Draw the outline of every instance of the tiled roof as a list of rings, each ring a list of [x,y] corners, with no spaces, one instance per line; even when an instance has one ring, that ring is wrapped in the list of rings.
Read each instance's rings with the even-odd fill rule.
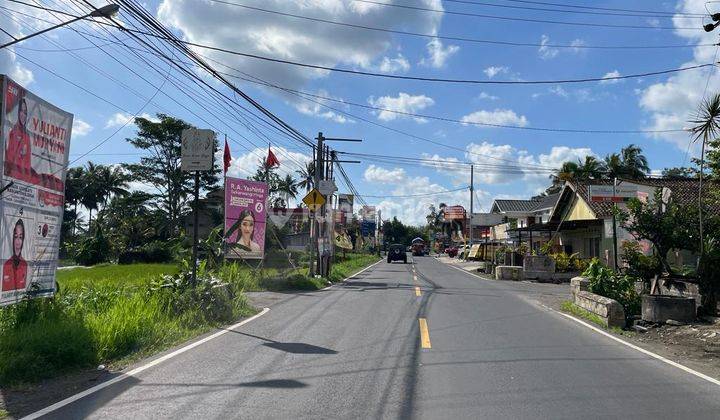
[[[552,209],[559,198],[560,194],[558,193],[534,199],[528,200],[498,199],[494,202],[500,212],[532,212],[543,209]]]
[[[642,180],[629,180],[625,181],[641,185],[653,186],[657,188],[667,187],[671,190],[671,198],[681,205],[696,204],[698,199],[699,191],[698,179],[683,179],[647,178]],[[612,216],[613,203],[609,202],[591,202],[588,197],[588,183],[573,183],[569,182],[578,195],[584,199],[598,218],[602,218]],[[591,185],[612,185],[612,181],[592,181]],[[703,190],[703,194],[709,197],[707,185],[712,181],[705,181]],[[716,203],[711,210],[717,215],[720,215],[720,207]],[[720,186],[719,182],[713,182],[716,188]]]

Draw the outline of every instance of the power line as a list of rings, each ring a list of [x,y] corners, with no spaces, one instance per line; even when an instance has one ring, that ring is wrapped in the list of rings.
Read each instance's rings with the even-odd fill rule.
[[[508,21],[514,21],[532,23],[554,24],[559,25],[605,28],[626,29],[650,29],[673,30],[693,30],[698,31],[702,28],[696,27],[652,26],[648,25],[626,25],[580,22],[575,22],[539,19],[512,17],[502,16],[465,12],[437,9],[415,6],[395,4],[393,3],[384,3],[372,0],[353,0],[351,1],[377,5],[385,7],[390,7],[416,11],[470,17]]]
[[[214,2],[247,9],[264,13],[321,23],[357,29],[408,36],[451,41],[484,44],[523,47],[538,47],[559,48],[582,49],[625,49],[629,50],[640,49],[667,49],[680,48],[711,47],[716,44],[686,44],[664,45],[628,45],[624,46],[612,45],[603,46],[601,45],[586,45],[560,44],[548,43],[544,44],[535,42],[519,42],[482,39],[466,37],[431,34],[375,27],[306,16],[262,8],[224,0],[210,0]]]
[[[660,12],[654,11],[633,9],[615,8],[588,6],[563,3],[556,3],[527,0],[503,0],[505,1],[514,3],[546,5],[589,10],[618,11],[622,12],[645,13],[652,13],[663,14],[671,16],[678,15],[678,16],[701,17],[705,15],[701,14],[678,12]],[[469,2],[471,1],[467,0],[465,1]]]
[[[675,14],[671,13],[648,11],[634,11],[618,9],[617,10],[598,8],[581,8],[585,10],[573,10],[523,6],[503,5],[479,1],[463,0],[445,0],[446,3],[466,4],[490,7],[515,9],[524,10],[540,11],[589,15],[612,16],[635,17],[668,18],[672,18]],[[539,2],[530,2],[520,2],[525,3],[547,5],[563,7],[576,7],[578,6],[561,5]],[[705,15],[689,14],[685,14],[689,17],[701,18]],[[586,9],[597,10],[603,11],[590,11]]]
[[[630,79],[676,73],[703,68],[715,65],[717,63],[709,63],[670,69],[616,76],[591,77],[575,79],[543,80],[494,80],[456,79],[410,76],[387,74],[324,66],[268,57],[206,45],[179,39],[169,32],[160,34],[126,28],[116,21],[113,21],[116,27],[132,34],[141,34],[170,41],[177,45],[181,44],[260,60],[313,69],[357,75],[402,80],[462,84],[495,85],[533,85],[556,84],[571,84]],[[213,70],[205,69],[224,83],[237,89],[218,74],[213,74]],[[191,59],[196,60],[193,56],[197,55],[185,47]],[[207,64],[197,64],[204,68]],[[17,2],[19,0],[9,0]]]
[[[464,187],[460,188],[426,193],[415,194],[397,195],[363,195],[364,197],[371,198],[397,198],[420,197],[427,196],[440,195],[460,191],[468,190],[470,187]]]

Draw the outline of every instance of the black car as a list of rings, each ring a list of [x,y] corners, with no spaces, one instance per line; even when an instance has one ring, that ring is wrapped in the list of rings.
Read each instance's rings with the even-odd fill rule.
[[[401,244],[393,244],[388,247],[387,256],[387,262],[390,263],[393,261],[403,261],[403,263],[407,263],[407,258],[406,247]]]

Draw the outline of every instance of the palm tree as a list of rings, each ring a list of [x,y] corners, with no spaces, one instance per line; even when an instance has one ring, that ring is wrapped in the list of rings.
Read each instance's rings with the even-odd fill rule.
[[[124,196],[128,194],[127,185],[129,177],[125,173],[120,166],[114,165],[107,166],[105,165],[98,165],[97,170],[97,182],[98,192],[104,207],[106,207],[110,198],[116,196]]]
[[[690,121],[695,125],[690,128],[690,132],[694,135],[694,141],[702,140],[701,149],[699,181],[699,194],[698,198],[699,216],[700,256],[703,257],[704,246],[703,237],[703,219],[702,192],[705,157],[705,149],[706,143],[717,139],[720,134],[720,94],[715,94],[713,97],[703,100],[694,120]]]
[[[577,168],[577,177],[585,180],[590,179],[598,179],[602,178],[605,171],[605,167],[604,163],[593,156],[586,156],[584,162],[579,160]]]
[[[291,175],[287,174],[278,184],[278,193],[283,195],[286,203],[289,207],[289,199],[291,198],[296,199],[298,192],[298,184],[295,180]]]
[[[605,165],[607,172],[607,176],[612,179],[613,178],[623,177],[625,173],[625,168],[623,164],[622,158],[618,153],[613,153],[606,156],[604,160],[605,160]]]
[[[92,221],[92,211],[98,209],[101,198],[98,179],[99,171],[99,166],[90,161],[89,160],[84,171],[84,175],[82,179],[83,183],[83,187],[78,201],[89,211],[88,228]]]
[[[66,204],[73,206],[74,210],[75,218],[72,222],[72,234],[76,235],[76,228],[78,220],[77,214],[77,208],[80,203],[82,197],[84,186],[85,170],[81,167],[74,167],[67,171],[65,183],[65,200]]]
[[[621,149],[622,165],[626,176],[632,179],[644,179],[650,170],[647,159],[642,153],[642,148],[633,144],[631,144],[626,147]]]
[[[297,182],[297,187],[304,189],[308,193],[313,187],[313,181],[315,173],[315,165],[314,161],[310,161],[306,163],[305,168],[295,171],[300,177],[300,181]]]
[[[567,181],[570,181],[577,178],[580,171],[578,163],[569,161],[562,164],[561,168],[556,171],[550,177],[555,185],[558,185]]]

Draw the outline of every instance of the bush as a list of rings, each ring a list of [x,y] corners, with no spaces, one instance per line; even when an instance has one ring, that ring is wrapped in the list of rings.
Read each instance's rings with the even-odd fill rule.
[[[111,256],[111,244],[104,235],[99,225],[95,228],[95,233],[91,236],[86,237],[77,242],[73,247],[71,251],[74,259],[79,265],[89,266],[98,264],[109,261]]]
[[[120,264],[145,263],[161,263],[173,261],[175,246],[170,243],[162,241],[154,241],[142,246],[129,250],[123,252],[119,255],[118,262]]]
[[[589,264],[588,268],[583,272],[583,276],[588,278],[589,282],[589,291],[596,294],[618,301],[623,306],[627,316],[640,313],[640,298],[635,289],[635,284],[636,278],[626,275],[619,275],[615,273],[609,268],[605,266],[595,257]]]
[[[647,282],[656,275],[661,274],[662,270],[662,264],[657,255],[648,256],[643,253],[638,242],[634,241],[627,241],[622,244],[622,254],[621,258],[623,263],[627,265],[625,272],[630,276],[640,278]]]
[[[570,255],[563,252],[548,255],[555,260],[555,266],[556,272],[563,272],[578,271],[582,272],[587,266],[587,262],[584,261],[578,258],[579,253],[574,253]]]

